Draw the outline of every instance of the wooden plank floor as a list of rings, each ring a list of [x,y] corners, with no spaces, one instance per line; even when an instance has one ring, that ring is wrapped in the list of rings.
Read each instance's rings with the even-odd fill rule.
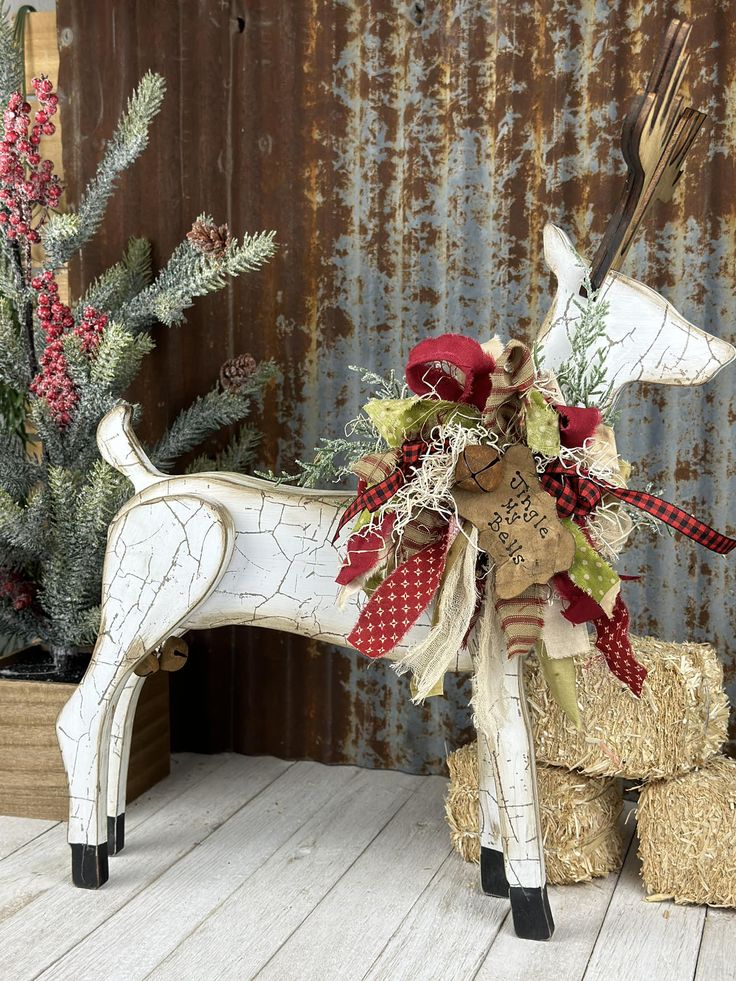
[[[129,807],[126,852],[111,861],[111,881],[99,892],[78,891],[69,884],[64,824],[0,817],[0,978],[4,981],[144,981],[208,981],[212,979],[298,981],[337,979],[527,981],[621,981],[731,981],[735,976],[736,912],[644,903],[631,821],[627,827],[628,855],[621,875],[585,885],[552,888],[549,894],[558,930],[548,944],[519,941],[514,935],[506,902],[479,895],[476,872],[451,852],[443,813],[444,779],[233,755],[174,757],[172,775]]]

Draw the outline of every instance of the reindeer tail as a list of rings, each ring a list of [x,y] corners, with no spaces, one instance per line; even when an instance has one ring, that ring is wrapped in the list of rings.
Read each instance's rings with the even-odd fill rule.
[[[131,481],[137,493],[162,479],[166,479],[166,475],[156,469],[146,454],[132,428],[132,409],[128,403],[120,402],[105,414],[97,429],[97,444],[103,459]]]

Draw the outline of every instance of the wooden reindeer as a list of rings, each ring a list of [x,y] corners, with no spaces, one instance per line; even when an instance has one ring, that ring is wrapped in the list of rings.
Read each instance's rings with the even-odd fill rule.
[[[70,802],[69,833],[74,884],[93,889],[108,878],[108,852],[120,852],[124,839],[125,790],[133,714],[143,680],[133,670],[171,635],[227,624],[255,624],[344,645],[358,613],[355,596],[341,610],[334,581],[340,561],[331,542],[347,497],[343,494],[279,486],[250,477],[217,473],[170,477],[154,469],[132,431],[130,408],[120,404],[101,421],[97,442],[104,459],[131,480],[136,492],[111,522],[104,565],[100,632],[87,673],[58,718],[57,731],[69,782]],[[675,90],[685,64],[683,53],[689,27],[674,21],[647,90],[627,116],[623,143],[630,173],[620,208],[614,216],[589,279],[604,290],[608,302],[606,374],[615,393],[627,382],[642,380],[681,384],[704,383],[735,356],[735,349],[689,324],[658,294],[610,269],[622,261],[635,229],[653,198],[671,192],[701,117],[683,108]],[[532,747],[523,688],[521,658],[508,660],[500,633],[492,642],[497,681],[493,695],[503,706],[501,728],[479,733],[481,809],[481,884],[487,894],[509,897],[518,936],[546,940],[554,929],[547,896]],[[576,316],[573,299],[579,295],[587,268],[559,228],[545,229],[545,256],[558,281],[557,296],[539,337],[549,369],[563,362]],[[418,625],[391,657],[399,657],[423,627]],[[471,668],[468,656],[459,655],[458,669]]]

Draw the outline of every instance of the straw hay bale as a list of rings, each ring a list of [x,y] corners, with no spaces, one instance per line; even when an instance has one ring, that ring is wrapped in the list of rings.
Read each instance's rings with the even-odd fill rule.
[[[578,698],[583,730],[578,732],[551,697],[536,658],[528,658],[525,677],[537,759],[548,764],[577,769],[588,774],[642,780],[671,777],[700,766],[720,751],[727,735],[728,701],[723,689],[723,669],[711,644],[673,644],[650,638],[631,637],[637,658],[649,671],[639,701],[610,673],[602,656],[596,654],[577,662]]]
[[[537,770],[547,878],[551,884],[568,884],[606,875],[622,865],[622,841],[617,821],[622,807],[622,793],[620,781],[608,778],[594,778],[552,767],[538,766]],[[478,777],[477,746],[475,742],[452,753],[448,758],[451,780],[446,803],[446,814],[453,846],[466,861],[478,863],[480,855],[478,805]]]
[[[642,863],[641,873],[647,892],[658,899],[672,898],[678,903],[695,903],[736,908],[736,761],[718,756],[701,769],[668,781],[653,782],[642,788],[637,813],[638,832],[640,840],[639,853]]]

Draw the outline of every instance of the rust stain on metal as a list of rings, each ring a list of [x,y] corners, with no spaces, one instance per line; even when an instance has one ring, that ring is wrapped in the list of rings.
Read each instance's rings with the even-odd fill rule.
[[[61,52],[61,85],[68,142],[65,169],[72,201],[94,170],[101,146],[135,82],[148,67],[166,75],[170,94],[143,160],[123,181],[101,234],[72,273],[73,289],[117,259],[129,234],[149,234],[160,265],[202,209],[238,230],[276,227],[282,250],[269,268],[196,305],[185,328],[158,333],[159,346],[131,395],[145,407],[144,436],[151,437],[188,401],[214,384],[221,361],[242,350],[277,359],[283,375],[263,407],[264,464],[288,467],[324,434],[336,434],[365,398],[349,363],[383,370],[400,366],[417,339],[451,329],[482,339],[493,333],[528,338],[545,313],[552,285],[541,255],[541,227],[550,218],[568,229],[583,253],[592,254],[617,195],[623,169],[617,144],[626,103],[648,74],[659,36],[674,13],[694,22],[687,84],[693,103],[710,113],[675,201],[661,207],[633,251],[626,271],[666,294],[690,320],[732,340],[736,318],[735,91],[736,26],[727,0],[706,4],[654,0],[520,4],[514,0],[199,0],[159,0],[145,7],[118,0],[58,0],[58,28],[73,39]],[[224,680],[209,712],[229,718],[238,749],[433,770],[462,735],[463,685],[450,681],[451,697],[420,712],[409,704],[405,687],[384,665],[368,665],[341,651],[315,658],[300,640],[247,630],[219,632],[207,641]],[[733,372],[725,372],[705,390],[643,390],[626,396],[618,429],[622,453],[639,464],[637,477],[720,527],[735,528],[736,470],[730,428],[736,416]],[[693,545],[666,536],[640,539],[626,555],[622,571],[644,575],[626,591],[639,631],[714,641],[722,654],[732,695],[736,694],[734,562],[693,553]]]

